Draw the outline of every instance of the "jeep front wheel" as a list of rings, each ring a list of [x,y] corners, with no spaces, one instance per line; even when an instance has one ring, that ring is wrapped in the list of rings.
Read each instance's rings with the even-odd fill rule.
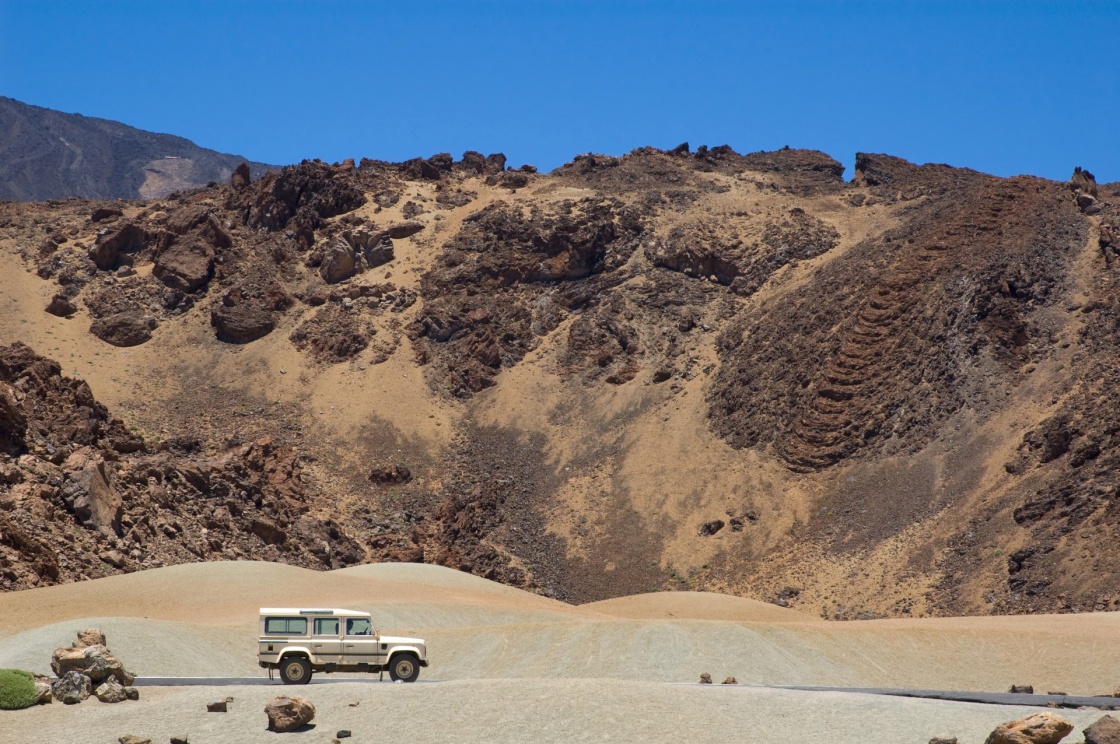
[[[394,656],[390,664],[389,669],[391,680],[412,683],[419,677],[420,666],[418,657],[412,653],[402,653]]]
[[[309,660],[302,657],[287,657],[280,663],[280,677],[285,684],[307,684],[310,680],[312,674]]]

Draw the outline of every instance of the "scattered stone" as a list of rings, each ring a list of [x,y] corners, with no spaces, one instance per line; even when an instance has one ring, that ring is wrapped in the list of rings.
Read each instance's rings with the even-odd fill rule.
[[[215,328],[217,338],[225,343],[246,344],[265,336],[275,328],[275,319],[270,311],[249,303],[242,303],[233,305],[220,305],[211,311],[211,325]]]
[[[129,686],[124,686],[124,692],[127,699],[133,701],[139,700],[139,691],[135,687]]]
[[[153,744],[150,738],[127,734],[118,738],[119,744]]]
[[[702,673],[700,676],[700,684],[712,684],[712,679],[710,673]]]
[[[114,229],[106,228],[99,232],[95,246],[89,249],[88,256],[100,270],[114,270],[119,264],[121,253],[133,253],[143,248],[148,240],[147,232],[137,224],[130,222],[126,222]]]
[[[103,207],[93,210],[90,220],[95,223],[123,216],[123,212],[121,209],[113,207]]]
[[[368,475],[370,482],[385,484],[399,484],[406,483],[411,480],[412,476],[410,469],[405,466],[397,464],[374,467]]]
[[[90,333],[110,344],[120,347],[130,347],[142,344],[151,339],[151,332],[158,324],[154,317],[145,315],[137,311],[125,311],[92,321]]]
[[[985,744],[1056,744],[1073,730],[1073,725],[1061,716],[1050,712],[1040,712],[1022,719],[1001,724],[987,738]]]
[[[719,532],[725,525],[724,520],[717,519],[705,523],[700,526],[697,533],[701,536],[712,536]]]
[[[189,744],[188,736],[171,736],[170,739],[170,744]]]
[[[738,685],[737,679],[733,676],[728,676],[721,684],[728,685]]]
[[[91,683],[90,678],[76,671],[70,671],[60,676],[59,680],[52,685],[51,692],[54,698],[67,705],[77,704],[88,698],[91,693]]]
[[[224,713],[228,712],[228,704],[232,699],[227,698],[225,699],[212,701],[206,705],[207,712],[213,713],[217,712],[220,713]]]
[[[360,701],[354,701],[350,703],[349,702],[348,707],[357,707],[360,705]]]
[[[297,729],[311,721],[315,714],[315,707],[306,699],[299,696],[278,696],[267,704],[264,710],[269,720],[268,730],[278,732],[289,732]]]
[[[1008,692],[1012,694],[1034,694],[1033,686],[1029,685],[1013,685],[1009,688]]]
[[[35,680],[36,700],[36,704],[42,705],[51,703],[53,699],[52,687],[49,678],[36,675]]]
[[[930,739],[928,744],[958,744],[958,739],[955,737],[948,738],[940,737],[935,737]]]
[[[115,275],[119,278],[127,278],[136,274],[135,270],[132,266],[128,265],[122,265],[116,270]]]
[[[424,224],[414,221],[410,221],[390,226],[387,231],[388,235],[391,239],[404,239],[416,234],[424,229]]]
[[[98,645],[103,646],[107,646],[107,639],[103,632],[98,628],[91,628],[81,630],[77,632],[77,639],[71,648],[84,648]]]
[[[124,687],[114,678],[110,677],[95,689],[93,693],[102,703],[117,703],[125,701],[127,698]]]
[[[1105,715],[1083,730],[1085,744],[1120,744],[1120,720],[1110,715]]]
[[[55,294],[51,301],[45,309],[47,313],[60,317],[69,317],[76,313],[78,309],[71,301],[61,294]]]
[[[63,494],[63,499],[78,520],[85,525],[96,528],[106,528],[119,535],[123,513],[123,499],[114,487],[103,459],[99,457],[83,459],[80,451],[71,455],[64,465],[64,469],[71,470]],[[79,633],[78,643],[72,645],[71,649],[83,649],[89,646],[105,646],[103,634],[97,629],[88,629]]]
[[[358,266],[354,249],[343,237],[334,237],[322,249],[322,258],[320,266],[320,274],[325,281],[331,284],[340,282],[350,278],[358,272]]]
[[[127,558],[119,550],[110,550],[99,553],[99,559],[115,568],[120,569],[124,568],[128,562]]]
[[[170,247],[160,251],[153,266],[153,275],[168,287],[187,293],[191,293],[204,287],[210,280],[213,274],[215,258],[215,251],[211,246],[199,239],[188,239],[175,241]]]
[[[339,730],[336,734],[336,738],[339,739],[348,738],[352,736],[351,730]]]

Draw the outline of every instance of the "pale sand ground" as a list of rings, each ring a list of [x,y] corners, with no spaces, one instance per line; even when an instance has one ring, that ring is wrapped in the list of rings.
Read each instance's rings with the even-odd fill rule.
[[[293,741],[328,742],[337,729],[351,729],[361,741],[535,741],[925,742],[934,735],[958,735],[962,743],[979,742],[1000,722],[1029,714],[1030,708],[986,706],[858,695],[666,684],[695,681],[706,670],[718,681],[732,674],[742,683],[901,687],[1003,691],[1013,682],[1076,694],[1111,692],[1120,680],[1120,614],[875,621],[830,623],[752,600],[690,593],[639,596],[575,607],[446,569],[421,565],[373,565],[323,573],[274,564],[244,562],[194,564],[0,596],[0,666],[47,671],[51,649],[69,642],[79,627],[102,626],[114,652],[141,676],[263,676],[253,654],[259,606],[335,606],[371,610],[385,632],[422,635],[429,643],[431,665],[421,677],[443,682],[414,685],[317,685],[296,689],[317,705],[316,729],[291,736]],[[195,742],[275,741],[264,729],[263,705],[280,688],[143,688],[140,703],[56,705],[0,715],[0,742],[113,742],[124,733],[144,734],[159,743],[183,731]],[[236,699],[229,714],[205,714],[205,701],[230,695]],[[1099,711],[1062,712],[1081,727],[1101,716]]]

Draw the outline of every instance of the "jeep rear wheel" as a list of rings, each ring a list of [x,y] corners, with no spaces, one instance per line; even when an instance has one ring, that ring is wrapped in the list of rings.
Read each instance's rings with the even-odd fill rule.
[[[419,658],[415,654],[408,652],[395,655],[390,663],[389,670],[392,681],[413,682],[418,678],[420,670]]]
[[[310,680],[312,674],[311,667],[309,660],[303,657],[287,657],[280,662],[280,677],[285,684],[307,684]]]

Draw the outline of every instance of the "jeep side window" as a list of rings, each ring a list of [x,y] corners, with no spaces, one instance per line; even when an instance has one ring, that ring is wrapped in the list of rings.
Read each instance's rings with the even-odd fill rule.
[[[339,634],[339,618],[317,618],[314,622],[314,635],[319,636],[328,636],[337,637]]]
[[[347,620],[346,634],[351,636],[356,635],[371,635],[372,627],[370,621],[364,618],[351,618]]]
[[[305,635],[307,631],[307,618],[286,618],[270,617],[266,618],[265,629],[265,634],[286,635]]]

